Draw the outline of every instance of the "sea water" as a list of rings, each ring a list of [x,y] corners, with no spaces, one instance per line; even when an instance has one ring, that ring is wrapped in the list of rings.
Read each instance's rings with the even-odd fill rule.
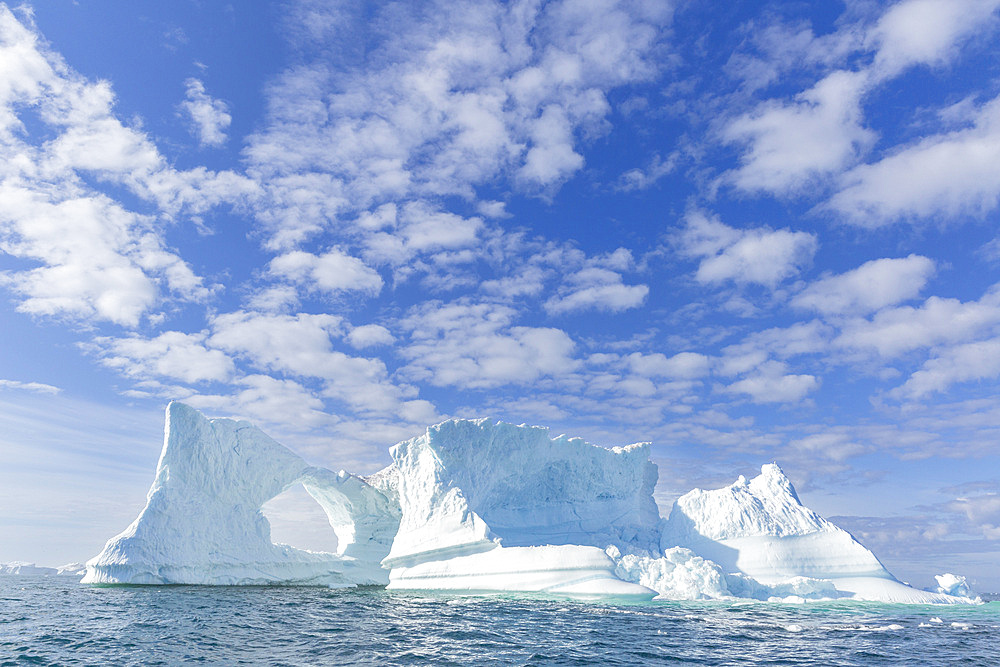
[[[492,665],[1000,665],[1000,601],[977,606],[923,606],[841,602],[793,604],[717,602],[658,602],[631,604],[504,596],[468,596],[398,593],[377,588],[338,590],[308,587],[86,586],[66,577],[0,576],[0,665],[166,665],[189,664],[236,665]]]

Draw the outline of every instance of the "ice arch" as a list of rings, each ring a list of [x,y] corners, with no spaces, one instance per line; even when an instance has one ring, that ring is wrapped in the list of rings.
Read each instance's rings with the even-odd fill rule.
[[[312,466],[247,422],[224,419],[209,420],[193,409],[175,401],[167,406],[164,444],[145,508],[127,529],[109,541],[101,553],[88,562],[84,583],[184,584],[316,584],[335,586],[388,583],[387,573],[379,563],[387,555],[399,525],[399,509],[385,495],[354,475]],[[299,482],[325,511],[338,539],[337,553],[316,553],[270,542],[270,526],[259,510],[264,503]]]

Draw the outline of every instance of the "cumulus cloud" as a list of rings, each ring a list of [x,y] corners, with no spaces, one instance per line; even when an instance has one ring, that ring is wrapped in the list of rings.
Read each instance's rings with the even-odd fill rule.
[[[143,380],[151,378],[165,378],[193,384],[212,381],[221,382],[229,380],[234,372],[234,363],[223,351],[208,348],[205,333],[190,334],[174,331],[169,331],[152,338],[133,336],[121,338],[101,337],[94,340],[94,347],[102,363],[128,377]]]
[[[617,86],[648,79],[656,72],[652,54],[670,17],[670,7],[601,1],[583,6],[563,1],[544,4],[471,2],[392,5],[380,11],[377,20],[311,4],[309,10],[292,13],[311,25],[301,26],[316,59],[283,73],[270,91],[268,127],[251,138],[247,151],[252,170],[269,183],[270,204],[260,217],[272,228],[271,247],[288,247],[317,234],[333,221],[363,215],[388,203],[417,203],[429,208],[442,197],[457,196],[474,200],[477,187],[503,179],[530,192],[550,192],[584,166],[578,147],[584,135],[598,133],[610,109],[606,93]],[[372,43],[364,66],[351,73],[331,72],[325,56],[330,42],[341,39],[346,21]],[[438,242],[440,227],[427,237],[419,228],[380,231],[388,236],[405,235],[402,250],[417,253]],[[341,25],[338,31],[314,31],[315,25]],[[458,239],[453,235],[442,237],[452,246]],[[475,240],[463,233],[464,244]]]
[[[841,214],[851,223],[864,227],[879,227],[901,219],[917,219],[940,215],[955,217],[964,214],[980,216],[996,208],[1000,197],[1000,175],[994,167],[1000,160],[1000,96],[981,106],[976,114],[972,127],[923,138],[874,163],[857,166],[843,175],[839,184],[839,191],[828,201],[827,208]]]
[[[930,297],[919,307],[903,306],[884,309],[876,313],[870,319],[860,318],[847,321],[833,343],[839,347],[877,353],[882,358],[893,358],[911,351],[938,345],[962,343],[979,337],[995,328],[1000,322],[1000,288],[993,286],[980,300],[964,302],[957,299]]]
[[[410,334],[410,341],[398,352],[410,362],[402,372],[408,377],[437,386],[458,386],[478,389],[503,386],[508,384],[523,385],[547,376],[560,376],[573,370],[579,364],[572,356],[576,343],[564,332],[556,328],[513,326],[516,312],[508,306],[460,300],[452,303],[430,302],[414,308],[399,324]]]
[[[181,108],[187,115],[192,124],[195,135],[202,146],[221,146],[227,139],[226,131],[229,127],[232,119],[225,102],[208,95],[201,79],[190,78],[185,81],[186,91],[186,99],[181,104]]]
[[[358,291],[373,295],[378,294],[384,284],[380,275],[361,260],[348,254],[337,248],[333,248],[319,256],[303,251],[291,251],[278,256],[271,260],[268,271],[271,276],[285,279],[304,286],[308,289],[332,293],[344,291]]]
[[[638,168],[629,170],[622,174],[618,180],[617,187],[621,192],[629,192],[648,189],[654,185],[661,179],[672,172],[676,167],[676,156],[670,156],[663,160],[659,154],[655,154],[646,167],[642,169]]]
[[[990,380],[1000,377],[1000,337],[991,339],[966,343],[946,349],[943,353],[928,360],[921,369],[913,373],[904,385],[895,392],[896,395],[919,399],[935,392],[943,392],[956,383],[977,380]]]
[[[838,71],[829,75],[809,90],[798,95],[792,103],[769,102],[763,104],[752,112],[733,119],[723,129],[722,136],[725,141],[746,146],[741,158],[742,166],[730,175],[731,181],[739,188],[751,191],[764,191],[781,195],[794,194],[817,179],[840,171],[854,162],[874,140],[874,134],[863,127],[860,100],[869,82],[864,73]]]
[[[611,312],[618,312],[640,306],[649,292],[648,285],[625,285],[621,275],[613,270],[591,267],[579,271],[568,278],[563,289],[544,304],[545,309],[553,315],[586,310],[601,310]]]
[[[1000,540],[1000,494],[992,493],[982,495],[958,498],[949,505],[950,510],[964,514],[972,525],[986,538],[992,540]]]
[[[198,214],[223,201],[235,201],[255,191],[247,179],[228,172],[211,172],[202,168],[184,172],[171,168],[144,134],[123,124],[114,116],[114,96],[107,82],[90,82],[68,68],[58,55],[47,50],[31,26],[22,25],[7,7],[0,7],[0,133],[6,158],[0,168],[0,250],[41,266],[6,273],[3,280],[21,296],[20,309],[33,314],[108,321],[133,328],[167,295],[184,300],[203,300],[211,291],[164,240],[164,224],[183,212]],[[93,188],[84,175],[127,187],[147,205],[144,211],[130,209]],[[43,130],[37,137],[21,119],[32,114]]]
[[[300,379],[315,378],[323,381],[322,395],[343,402],[357,410],[371,412],[385,412],[400,408],[415,392],[410,388],[398,386],[391,382],[384,362],[378,359],[351,356],[334,348],[333,340],[345,335],[343,319],[334,315],[301,313],[289,315],[237,311],[216,316],[212,321],[211,345],[246,360],[255,368],[280,374],[288,374]]]
[[[904,0],[893,5],[885,12],[868,35],[868,39],[877,45],[878,49],[873,67],[883,77],[894,76],[907,67],[915,65],[941,65],[953,59],[959,52],[962,40],[985,25],[996,20],[995,13],[1000,4],[997,0]]]
[[[374,324],[369,324],[353,328],[348,334],[346,338],[349,343],[354,347],[358,349],[381,345],[390,345],[395,342],[395,338],[387,328]]]
[[[636,374],[649,377],[663,377],[679,379],[693,379],[703,377],[709,373],[711,365],[711,360],[707,355],[691,352],[681,352],[669,357],[661,353],[644,354],[636,352],[631,354],[626,358],[631,371]]]
[[[820,40],[802,28],[789,35],[795,39],[779,49],[771,48],[771,62],[749,58],[737,59],[735,66],[751,79],[772,80],[787,64],[789,51],[805,61],[822,62],[815,52],[821,43],[840,59],[849,53],[875,53],[868,67],[834,70],[792,100],[770,99],[724,123],[721,133],[722,140],[742,146],[741,166],[726,176],[739,189],[785,196],[801,194],[805,188],[822,187],[858,162],[875,141],[877,135],[865,127],[862,109],[865,97],[881,85],[918,65],[938,66],[949,62],[959,51],[964,41],[976,32],[984,33],[996,25],[997,0],[902,0],[889,7],[879,19],[859,32],[858,26],[848,23],[837,33]],[[989,174],[981,170],[990,158],[955,146],[918,145],[908,154],[890,156],[875,166],[857,165],[837,189],[844,191],[831,202],[836,210],[849,213],[854,222],[871,226],[883,223],[884,219],[912,213],[911,208],[954,206],[972,208],[996,192]],[[942,184],[931,184],[930,167],[944,160],[963,170]],[[986,184],[959,186],[966,176],[980,176]],[[918,178],[908,181],[898,177],[915,172]],[[961,164],[961,153],[972,162]]]
[[[769,361],[760,365],[754,373],[723,388],[728,393],[748,395],[754,403],[790,403],[800,401],[819,387],[819,379],[810,374],[786,374],[787,367],[780,362]]]
[[[867,448],[856,441],[851,434],[838,430],[813,434],[789,441],[789,447],[794,451],[809,457],[818,457],[838,461],[842,461],[865,452]]]
[[[295,380],[274,378],[266,375],[255,374],[240,378],[236,383],[236,391],[224,394],[195,393],[184,398],[185,402],[197,409],[242,417],[258,423],[293,425],[303,428],[329,427],[339,421],[325,412],[322,400]]]
[[[676,237],[682,254],[701,259],[695,278],[701,283],[716,284],[730,281],[740,284],[758,284],[773,288],[781,281],[798,273],[800,269],[811,261],[817,245],[815,236],[805,232],[794,232],[788,229],[775,230],[765,227],[742,230],[727,226],[716,218],[711,218],[700,212],[688,213],[685,227]]]
[[[825,277],[809,286],[793,299],[792,303],[795,307],[812,309],[826,315],[865,314],[913,298],[919,294],[935,270],[934,262],[926,257],[912,254],[905,258],[895,259],[888,258],[869,261],[857,268],[842,274]]]

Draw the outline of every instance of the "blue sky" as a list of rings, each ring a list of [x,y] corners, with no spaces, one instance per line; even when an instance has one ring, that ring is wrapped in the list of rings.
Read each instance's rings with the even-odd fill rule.
[[[665,513],[676,496],[696,486],[718,487],[775,459],[788,471],[807,504],[856,534],[900,576],[926,587],[935,573],[958,570],[982,589],[1000,590],[1000,234],[1000,62],[997,57],[1000,0],[929,0],[767,3],[559,1],[411,3],[71,3],[52,1],[0,7],[0,448],[0,560],[83,561],[133,518],[142,504],[160,445],[163,405],[178,398],[212,415],[246,417],[317,464],[366,474],[388,463],[387,447],[445,418],[486,416],[547,426],[606,446],[651,440],[661,476],[656,495]]]

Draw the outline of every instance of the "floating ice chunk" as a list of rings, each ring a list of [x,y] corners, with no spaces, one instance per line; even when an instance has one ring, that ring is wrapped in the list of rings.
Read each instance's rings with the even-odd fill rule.
[[[74,563],[69,563],[56,568],[56,574],[63,576],[83,576],[86,571],[86,565],[83,563],[76,562]]]
[[[398,509],[383,494],[353,475],[309,466],[302,459],[246,422],[223,419],[209,420],[188,406],[175,402],[168,405],[164,444],[145,509],[125,531],[110,540],[101,553],[88,562],[84,583],[197,584],[249,584],[302,583],[341,586],[387,583],[387,574],[380,566],[398,526]],[[269,524],[259,510],[265,502],[299,482],[324,510],[338,538],[338,553],[316,553],[271,543]]]
[[[970,589],[967,583],[966,577],[948,573],[934,576],[938,584],[937,592],[953,596],[970,597]]]
[[[793,577],[786,581],[772,584],[765,584],[741,573],[727,573],[717,563],[706,559],[683,547],[668,548],[661,557],[654,557],[630,554],[622,555],[614,546],[608,548],[608,553],[617,563],[616,574],[623,579],[637,583],[657,591],[659,599],[689,600],[742,598],[788,602],[838,598],[846,596],[835,588],[832,582],[804,577]]]
[[[717,564],[700,557],[687,549],[677,547],[666,551],[663,556],[657,558],[631,554],[621,555],[618,549],[612,546],[608,548],[608,554],[617,561],[615,572],[618,577],[641,585],[656,591],[660,599],[688,600],[732,598],[727,585],[727,576]]]

